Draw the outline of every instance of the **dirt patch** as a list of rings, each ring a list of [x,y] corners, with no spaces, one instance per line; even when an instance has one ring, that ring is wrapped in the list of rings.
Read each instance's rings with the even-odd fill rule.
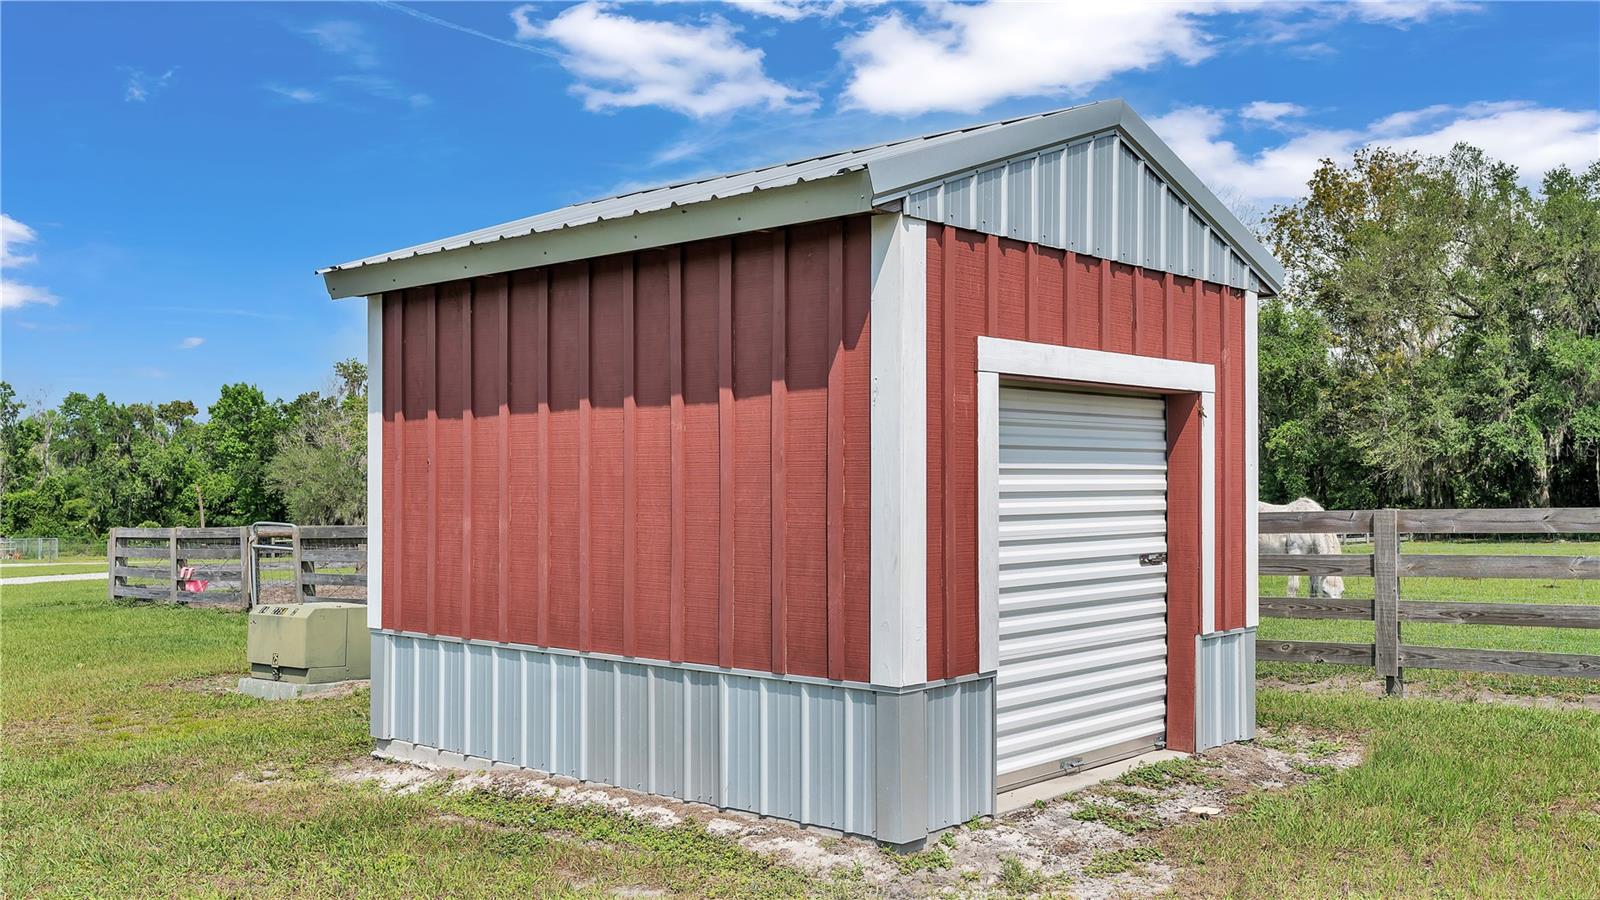
[[[1035,896],[1066,892],[1083,899],[1159,895],[1170,890],[1176,873],[1159,848],[1162,829],[1232,814],[1240,798],[1253,791],[1281,789],[1321,778],[1362,761],[1360,745],[1348,737],[1304,732],[1274,734],[1263,731],[1256,741],[1219,747],[1199,755],[1141,767],[1079,793],[993,819],[978,820],[937,835],[919,853],[892,853],[873,841],[736,812],[523,770],[468,771],[373,760],[343,766],[332,773],[336,782],[371,785],[403,795],[434,787],[451,792],[483,790],[507,795],[536,797],[562,804],[598,806],[666,828],[691,820],[716,835],[835,884],[845,893],[898,896],[957,894]]]
[[[1600,711],[1600,694],[1580,694],[1569,697],[1513,694],[1460,685],[1411,682],[1404,686],[1405,697],[1508,705],[1540,709],[1576,709]],[[1276,677],[1258,678],[1257,687],[1300,693],[1350,692],[1376,697],[1383,694],[1383,682],[1377,679],[1353,674],[1340,674],[1309,681],[1287,680]]]
[[[177,680],[158,686],[162,689],[187,691],[210,695],[222,695],[236,691],[241,673],[231,673],[202,676]]]

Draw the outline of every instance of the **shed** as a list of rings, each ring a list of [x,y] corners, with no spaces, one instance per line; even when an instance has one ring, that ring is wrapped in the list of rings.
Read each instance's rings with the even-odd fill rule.
[[[994,808],[1007,791],[1162,747],[1190,751],[1252,736],[1254,716],[1257,296],[1278,291],[1283,271],[1227,209],[1123,101],[1112,100],[603,199],[322,270],[332,297],[367,297],[370,341],[369,622],[373,637],[372,733],[381,751],[403,758],[524,767],[910,844]]]

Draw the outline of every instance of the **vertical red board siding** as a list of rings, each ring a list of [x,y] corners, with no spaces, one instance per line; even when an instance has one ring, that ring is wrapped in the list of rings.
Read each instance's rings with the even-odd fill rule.
[[[658,252],[638,255],[635,282],[635,420],[634,469],[636,504],[635,515],[635,653],[643,658],[666,659],[670,656],[671,545],[662,537],[670,535],[672,518],[670,457],[671,393],[668,268],[665,256]]]
[[[548,307],[549,372],[548,403],[548,512],[548,643],[555,647],[579,648],[580,534],[580,444],[579,401],[587,390],[588,376],[583,358],[587,349],[580,346],[585,328],[580,320],[586,305],[587,263],[557,267],[551,274]]]
[[[697,244],[686,248],[682,272],[683,322],[684,486],[683,523],[685,531],[684,556],[685,651],[687,660],[719,663],[720,491],[718,349],[718,260],[715,244]]]
[[[1210,363],[1217,367],[1216,449],[1217,629],[1244,626],[1243,513],[1243,294],[1239,291],[1086,256],[1038,248],[932,224],[927,239],[928,456],[928,678],[935,679],[971,674],[977,667],[976,586],[976,343],[980,334]],[[1199,630],[1199,570],[1191,574],[1175,573],[1168,586],[1182,607],[1172,606],[1169,634],[1187,633],[1187,648],[1174,644],[1174,698],[1192,708],[1193,635]],[[1169,467],[1169,494],[1176,502],[1168,530],[1176,552],[1192,535],[1172,538],[1178,528],[1198,529],[1199,432],[1185,428]],[[1199,421],[1193,397],[1176,412],[1168,411]],[[1175,498],[1192,493],[1192,504]],[[1192,745],[1192,716],[1187,739]]]
[[[434,422],[436,457],[436,506],[433,590],[435,626],[444,633],[461,634],[465,631],[466,562],[463,558],[463,535],[467,512],[464,411],[468,382],[465,376],[463,347],[470,301],[470,284],[455,282],[440,287],[437,298],[436,411]]]
[[[544,505],[539,490],[539,384],[547,359],[543,353],[527,353],[523,348],[542,347],[536,304],[545,282],[545,272],[511,276],[508,304],[508,382],[509,448],[508,469],[500,475],[507,481],[509,513],[509,574],[508,597],[509,641],[531,645],[538,643],[537,614],[540,580],[538,574],[540,531],[539,511]]]
[[[1168,356],[1165,339],[1167,332],[1166,324],[1164,280],[1161,273],[1144,270],[1138,270],[1135,285],[1136,292],[1137,328],[1135,353],[1148,356]]]
[[[411,289],[385,297],[385,337],[385,628],[865,681],[870,674],[870,221],[864,217]]]
[[[600,652],[619,654],[623,653],[624,528],[624,463],[623,400],[625,396],[623,330],[623,258],[598,259],[592,267],[590,311],[590,390],[589,484],[590,648]]]
[[[732,288],[734,349],[733,372],[734,462],[734,579],[733,666],[755,670],[772,670],[772,489],[772,340],[775,256],[771,234],[752,234],[739,237],[734,244]]]
[[[832,223],[792,229],[786,264],[786,390],[783,431],[786,482],[785,515],[786,671],[825,678],[827,672],[827,424],[828,410],[827,379],[830,354],[828,345],[829,255],[827,232]]]
[[[431,471],[429,438],[434,384],[434,291],[430,287],[404,291],[401,331],[404,337],[402,355],[404,395],[397,404],[403,420],[400,424],[400,457],[403,470],[395,480],[402,488],[398,541],[399,579],[396,586],[400,595],[400,628],[424,632],[431,624],[431,568],[429,562],[432,526],[430,489]]]
[[[871,365],[870,361],[871,245],[870,219],[854,218],[846,220],[845,247],[843,345],[836,351],[843,356],[844,424],[843,472],[844,482],[844,567],[843,678],[866,681],[870,674],[871,478]]]
[[[477,279],[472,282],[469,349],[470,395],[470,476],[468,499],[472,529],[467,551],[471,637],[499,641],[500,521],[500,397],[507,376],[500,370],[504,328],[500,320],[500,302],[507,288],[505,275]]]
[[[1192,752],[1195,739],[1195,637],[1201,629],[1202,590],[1200,556],[1202,426],[1198,395],[1174,395],[1167,400],[1168,444],[1168,654],[1168,702],[1167,739],[1170,749]]]
[[[926,256],[929,285],[927,293],[926,361],[927,397],[926,476],[926,519],[928,556],[926,597],[927,677],[931,680],[945,677],[945,645],[946,639],[944,566],[946,533],[944,518],[944,426],[946,397],[945,385],[945,296],[955,289],[954,260],[965,252],[954,245],[959,239],[954,229],[929,226]]]

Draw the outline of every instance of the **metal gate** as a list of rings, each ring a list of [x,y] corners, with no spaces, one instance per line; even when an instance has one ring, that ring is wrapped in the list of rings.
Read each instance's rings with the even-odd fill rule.
[[[1079,393],[1003,383],[999,395],[998,554],[997,788],[1008,788],[1164,746],[1166,712],[1166,452],[1165,403],[1162,398]]]

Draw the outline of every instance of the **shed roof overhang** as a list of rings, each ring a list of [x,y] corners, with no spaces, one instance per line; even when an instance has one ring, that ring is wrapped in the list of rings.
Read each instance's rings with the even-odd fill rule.
[[[359,296],[465,278],[887,209],[903,209],[909,192],[944,179],[1084,138],[1115,134],[1243,260],[1265,294],[1278,293],[1284,270],[1222,202],[1124,101],[1113,100],[879,145],[585,203],[501,225],[319,270],[332,298]]]

